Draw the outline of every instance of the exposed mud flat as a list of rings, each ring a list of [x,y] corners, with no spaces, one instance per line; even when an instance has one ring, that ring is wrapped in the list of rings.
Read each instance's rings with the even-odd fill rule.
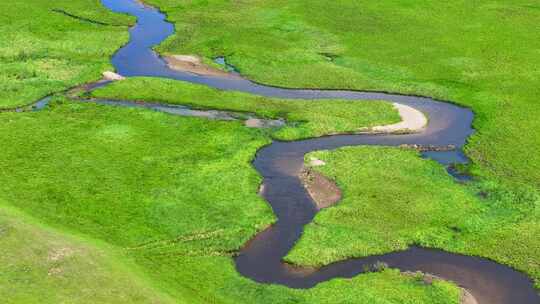
[[[274,120],[268,119],[264,119],[252,117],[246,119],[244,123],[246,127],[253,128],[278,128],[283,126],[286,124],[285,120],[279,119]]]
[[[309,194],[315,203],[318,209],[327,208],[334,205],[340,201],[342,197],[341,189],[337,186],[335,182],[326,177],[320,173],[316,171],[311,168],[306,168],[301,172],[300,177],[303,183]]]
[[[397,110],[401,118],[400,122],[394,124],[379,126],[368,128],[363,130],[363,132],[368,133],[408,133],[421,132],[426,126],[428,122],[427,117],[420,111],[410,106],[398,103],[393,103],[393,107]]]
[[[203,76],[216,76],[232,78],[238,78],[236,75],[205,64],[199,56],[191,55],[168,55],[163,57],[167,63],[168,67],[174,70],[179,71],[187,72]]]

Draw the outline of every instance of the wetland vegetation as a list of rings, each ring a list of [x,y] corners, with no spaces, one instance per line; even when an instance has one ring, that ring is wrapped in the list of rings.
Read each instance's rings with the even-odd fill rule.
[[[103,71],[111,69],[110,56],[124,43],[128,40],[127,26],[135,21],[131,17],[111,13],[94,0],[60,1],[34,0],[30,2],[25,0],[8,0],[0,4],[0,92],[0,109],[11,108],[32,103],[38,99],[55,92],[62,91],[70,87],[98,79]]]
[[[307,100],[292,100],[271,98],[238,92],[217,90],[206,86],[171,80],[144,78],[131,78],[123,81],[114,83],[91,93],[91,97],[122,100],[144,101],[185,105],[195,108],[228,110],[255,114],[260,117],[272,119],[286,119],[287,125],[273,133],[274,138],[282,140],[290,140],[314,137],[338,133],[356,132],[369,127],[391,124],[400,121],[400,117],[390,103],[382,101],[368,101],[360,103],[343,100],[323,100],[319,101]],[[146,90],[139,90],[142,86]]]
[[[79,303],[352,303],[459,303],[460,291],[455,284],[439,280],[427,283],[422,279],[389,268],[348,279],[335,279],[305,291],[255,283],[237,273],[232,258],[249,239],[275,221],[271,208],[257,193],[262,179],[251,165],[257,150],[275,140],[295,140],[392,123],[400,118],[390,104],[378,100],[354,104],[343,100],[309,101],[260,97],[164,79],[130,78],[95,91],[89,97],[138,100],[253,113],[265,118],[284,118],[291,123],[282,129],[248,129],[240,122],[181,117],[140,109],[81,103],[56,94],[51,104],[40,112],[0,113],[0,297],[10,303],[74,302]],[[414,244],[485,257],[527,273],[540,289],[540,153],[540,115],[539,32],[533,30],[540,21],[540,7],[521,1],[456,1],[445,3],[430,1],[263,1],[220,1],[146,0],[161,9],[175,25],[176,33],[156,49],[163,54],[196,54],[215,67],[213,59],[222,56],[244,76],[257,82],[284,87],[371,90],[424,95],[449,100],[474,109],[476,131],[464,149],[473,162],[466,168],[475,178],[464,185],[453,180],[439,164],[420,158],[417,152],[397,148],[359,147],[309,153],[327,164],[314,169],[335,180],[344,193],[341,203],[320,213],[286,259],[296,264],[320,266],[349,257],[391,252]],[[108,11],[97,0],[39,1],[11,0],[0,4],[0,109],[9,109],[34,102],[41,97],[101,78],[101,72],[112,69],[110,57],[128,38],[128,27],[135,19]]]
[[[250,164],[255,151],[270,140],[264,131],[246,128],[239,122],[227,122],[175,116],[146,110],[77,103],[58,97],[47,110],[31,113],[3,113],[0,132],[4,148],[0,162],[1,210],[14,208],[39,219],[43,224],[55,228],[56,233],[13,212],[6,211],[0,215],[2,280],[9,283],[0,289],[0,295],[10,303],[38,303],[46,294],[51,303],[65,299],[81,302],[97,299],[104,303],[116,303],[121,300],[145,303],[152,302],[206,303],[210,302],[227,303],[249,302],[254,303],[346,303],[351,299],[360,299],[361,303],[457,303],[459,292],[453,285],[440,281],[428,286],[419,278],[403,276],[393,270],[373,273],[350,280],[337,280],[320,285],[310,290],[295,290],[284,287],[258,284],[240,276],[235,269],[231,257],[255,233],[273,222],[272,211],[257,194],[260,179]],[[50,260],[58,252],[68,256]],[[31,286],[33,293],[24,292]]]
[[[476,114],[474,124],[477,131],[465,149],[473,161],[475,174],[519,187],[525,184],[537,189],[540,185],[540,153],[520,153],[515,150],[537,151],[540,147],[540,120],[536,119],[540,112],[540,80],[539,31],[533,30],[540,21],[540,7],[524,1],[507,1],[493,0],[478,2],[462,0],[443,3],[431,1],[311,1],[293,0],[234,2],[216,0],[206,1],[148,0],[147,2],[160,8],[176,26],[176,33],[156,49],[163,54],[198,54],[208,59],[223,56],[247,78],[263,83],[287,87],[379,90],[428,96],[452,101],[472,108]]]
[[[505,189],[491,181],[482,181],[459,183],[434,161],[420,158],[419,152],[397,148],[367,147],[356,147],[306,154],[306,163],[312,158],[320,159],[327,164],[312,168],[336,181],[343,194],[343,199],[335,206],[323,211],[307,226],[302,238],[286,259],[296,264],[320,266],[351,257],[367,256],[405,249],[412,245],[443,249],[447,251],[486,257],[504,264],[508,264],[529,274],[540,284],[540,268],[536,261],[540,255],[540,241],[537,236],[540,232],[539,211],[538,206],[540,196],[533,192],[516,193],[514,189]]]

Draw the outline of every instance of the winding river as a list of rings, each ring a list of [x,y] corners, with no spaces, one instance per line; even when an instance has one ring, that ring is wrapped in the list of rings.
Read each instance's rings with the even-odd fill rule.
[[[304,226],[312,221],[318,210],[298,177],[303,167],[304,154],[317,150],[333,149],[345,146],[364,145],[394,146],[405,144],[441,146],[453,145],[458,148],[452,152],[428,152],[423,155],[444,164],[468,161],[460,150],[473,130],[471,126],[473,113],[468,109],[426,97],[408,96],[396,94],[340,90],[287,89],[257,84],[246,79],[196,75],[169,69],[166,63],[151,49],[174,33],[174,26],[166,20],[166,16],[154,8],[142,4],[135,0],[102,0],[103,4],[112,11],[137,16],[137,24],[130,29],[130,41],[114,55],[112,62],[118,73],[124,76],[144,76],[168,78],[202,84],[219,89],[241,91],[271,97],[313,99],[340,98],[358,101],[367,100],[387,100],[410,106],[426,114],[429,118],[428,126],[421,133],[398,135],[337,135],[291,142],[275,142],[259,150],[253,164],[264,179],[264,189],[261,194],[271,205],[278,221],[247,243],[235,259],[237,270],[243,275],[257,282],[280,284],[295,288],[310,288],[321,282],[340,277],[347,278],[354,277],[378,261],[403,271],[422,271],[453,281],[470,292],[480,304],[540,303],[540,296],[527,276],[511,268],[486,259],[445,252],[440,250],[412,247],[406,250],[383,255],[349,259],[328,265],[318,269],[307,269],[287,265],[282,260],[301,236]]]

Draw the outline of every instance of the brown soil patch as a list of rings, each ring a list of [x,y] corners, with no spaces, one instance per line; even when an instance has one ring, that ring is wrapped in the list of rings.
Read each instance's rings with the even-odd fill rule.
[[[312,267],[308,267],[292,265],[293,264],[284,263],[285,268],[286,268],[288,273],[296,277],[305,277],[311,275],[316,272],[319,268]]]
[[[301,171],[300,177],[305,187],[313,200],[316,204],[318,209],[321,209],[329,207],[335,204],[340,201],[342,197],[342,193],[338,186],[331,180],[319,173],[309,168],[308,168]]]
[[[211,76],[232,77],[236,78],[238,76],[216,68],[207,65],[203,63],[200,57],[191,55],[171,55],[167,56],[164,56],[164,58],[170,68],[175,70],[182,71],[204,76]]]

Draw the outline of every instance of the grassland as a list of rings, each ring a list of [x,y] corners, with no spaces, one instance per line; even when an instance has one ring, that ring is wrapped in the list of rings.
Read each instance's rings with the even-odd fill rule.
[[[273,137],[282,140],[290,140],[320,136],[335,133],[353,132],[363,128],[394,123],[400,121],[399,115],[389,103],[381,101],[372,101],[360,103],[341,100],[326,100],[322,101],[304,100],[292,100],[269,98],[238,92],[217,90],[206,86],[171,80],[144,78],[131,78],[120,82],[113,83],[105,87],[92,92],[92,97],[126,100],[139,100],[172,104],[180,104],[202,109],[215,109],[254,113],[260,117],[275,119],[280,118],[285,118],[289,124],[273,133]]]
[[[343,200],[336,206],[322,211],[306,229],[304,235],[286,259],[298,264],[321,265],[353,256],[358,257],[404,249],[413,244],[472,255],[482,256],[510,265],[527,273],[540,285],[540,266],[537,262],[540,258],[540,241],[537,237],[540,233],[540,193],[531,190],[518,195],[513,191],[504,190],[492,182],[476,182],[465,185],[455,182],[442,166],[430,160],[421,159],[417,152],[395,148],[369,147],[356,147],[310,153],[305,158],[315,157],[324,160],[327,165],[314,168],[335,180],[343,192]]]
[[[150,287],[150,283],[133,270],[133,265],[126,267],[127,262],[119,262],[119,255],[113,247],[103,245],[101,249],[90,241],[79,238],[48,228],[25,215],[8,208],[6,203],[1,201],[0,213],[0,296],[5,304],[26,303],[128,303],[174,303],[173,299]]]
[[[399,171],[394,173],[396,178],[406,178],[407,182],[391,187],[403,195],[413,196],[410,189],[421,189],[421,196],[415,198],[414,210],[426,215],[419,219],[408,218],[400,220],[394,212],[372,216],[397,220],[391,226],[398,230],[383,238],[385,229],[377,224],[375,219],[359,221],[354,215],[383,211],[372,206],[380,199],[363,199],[321,214],[317,219],[318,224],[328,224],[331,229],[311,227],[290,258],[298,263],[321,264],[349,255],[361,255],[401,248],[414,241],[455,251],[487,256],[526,271],[538,281],[539,244],[536,236],[540,231],[539,201],[540,183],[540,142],[540,116],[539,32],[533,30],[540,21],[540,6],[524,1],[455,1],[443,3],[430,1],[309,1],[251,1],[247,2],[148,0],[161,8],[176,25],[177,33],[157,48],[163,54],[198,54],[210,59],[222,55],[245,76],[258,82],[287,87],[379,90],[431,96],[471,107],[475,113],[474,127],[478,130],[470,139],[465,149],[472,161],[471,172],[479,182],[463,191],[448,181],[438,184],[449,197],[444,197],[423,188],[434,184],[436,177],[424,168],[418,170],[428,175]],[[341,186],[347,189],[355,188],[343,174],[358,162],[350,162],[348,166],[335,164],[332,174],[341,178]],[[457,234],[442,217],[444,209],[450,213],[449,218],[465,227]],[[340,241],[353,232],[359,236],[350,249]],[[396,200],[385,205],[399,206],[400,199],[387,193],[376,195]],[[336,217],[351,212],[347,223],[337,223]],[[449,209],[450,199],[467,199],[456,203],[462,208]],[[394,157],[406,162],[411,156],[403,153]],[[392,178],[388,173],[373,169],[371,173]],[[485,201],[474,196],[475,191],[487,196]],[[382,161],[370,158],[375,164],[384,161],[386,156],[378,154]],[[411,221],[402,232],[401,225],[406,219]],[[415,174],[423,182],[419,184],[411,179]],[[412,211],[398,208],[406,214]],[[385,192],[387,188],[373,189]],[[455,235],[456,241],[447,240]],[[366,231],[374,233],[371,238]]]
[[[8,282],[8,288],[0,288],[0,296],[12,302],[70,301],[131,302],[228,303],[457,303],[458,290],[450,284],[438,281],[431,286],[392,270],[360,276],[351,280],[333,280],[306,291],[252,283],[236,273],[230,256],[255,233],[273,221],[271,211],[256,194],[260,179],[249,163],[256,150],[274,138],[293,139],[351,130],[365,124],[396,120],[386,105],[374,103],[358,109],[338,101],[304,108],[300,100],[296,103],[214,91],[191,85],[135,78],[101,91],[102,96],[186,104],[198,107],[254,112],[265,117],[284,117],[299,124],[274,133],[243,128],[239,122],[220,122],[170,116],[149,111],[72,103],[59,98],[48,111],[36,113],[0,113],[0,136],[3,149],[0,160],[0,282]],[[455,1],[444,3],[428,1],[309,1],[206,1],[146,0],[168,13],[178,33],[157,49],[164,53],[203,55],[207,60],[224,55],[241,73],[258,82],[291,87],[371,89],[428,95],[467,105],[475,111],[477,132],[466,147],[474,162],[472,172],[479,181],[467,186],[456,185],[439,166],[410,152],[383,148],[359,148],[315,153],[328,163],[320,171],[336,180],[345,192],[343,203],[320,214],[288,259],[300,264],[321,265],[344,257],[391,251],[415,243],[463,253],[485,256],[525,271],[539,283],[540,233],[540,154],[522,152],[540,149],[540,114],[539,33],[533,30],[540,20],[540,7],[521,1]],[[23,0],[1,3],[0,29],[0,108],[25,104],[47,94],[96,78],[109,67],[108,58],[127,38],[128,17],[110,14],[95,1],[34,1],[31,11]],[[81,20],[50,10],[57,9],[86,18]],[[363,168],[348,176],[351,167]]]
[[[57,1],[35,0],[30,2],[23,0],[9,0],[0,3],[0,81],[0,108],[12,108],[30,103],[53,92],[60,91],[72,86],[98,79],[103,71],[112,69],[109,58],[128,38],[127,25],[133,21],[130,17],[114,14],[101,6],[97,0],[61,0]],[[83,18],[75,18],[66,14]]]
[[[240,122],[224,122],[174,116],[145,110],[73,103],[58,97],[47,110],[31,113],[1,113],[0,136],[4,150],[0,158],[0,242],[2,249],[2,280],[16,283],[0,290],[3,299],[13,302],[21,301],[36,302],[43,299],[52,302],[59,300],[114,302],[124,298],[129,301],[166,303],[172,299],[179,303],[348,303],[353,299],[359,303],[457,303],[459,291],[453,285],[440,281],[428,286],[416,278],[404,276],[393,270],[367,274],[351,280],[337,280],[322,284],[311,290],[294,290],[278,286],[257,284],[242,277],[235,271],[231,255],[255,233],[273,221],[271,210],[257,194],[260,179],[249,163],[256,149],[269,142],[268,134],[260,130],[244,128]],[[40,223],[11,211],[13,207],[37,219]],[[33,287],[32,293],[22,293],[28,287]]]
[[[198,54],[209,59],[218,56],[223,56],[243,74],[258,82],[290,87],[368,89],[420,94],[450,100],[470,107],[477,113],[474,125],[478,131],[469,142],[466,150],[475,162],[475,174],[519,186],[526,184],[536,188],[540,188],[540,153],[518,153],[516,149],[535,151],[540,150],[540,126],[540,104],[538,100],[540,93],[540,32],[533,29],[540,23],[540,6],[521,0],[508,1],[494,0],[476,2],[463,0],[446,2],[422,1],[316,1],[286,0],[269,1],[259,0],[245,2],[216,0],[206,1],[148,0],[148,3],[158,6],[176,26],[176,34],[158,48],[159,52],[174,54]]]

